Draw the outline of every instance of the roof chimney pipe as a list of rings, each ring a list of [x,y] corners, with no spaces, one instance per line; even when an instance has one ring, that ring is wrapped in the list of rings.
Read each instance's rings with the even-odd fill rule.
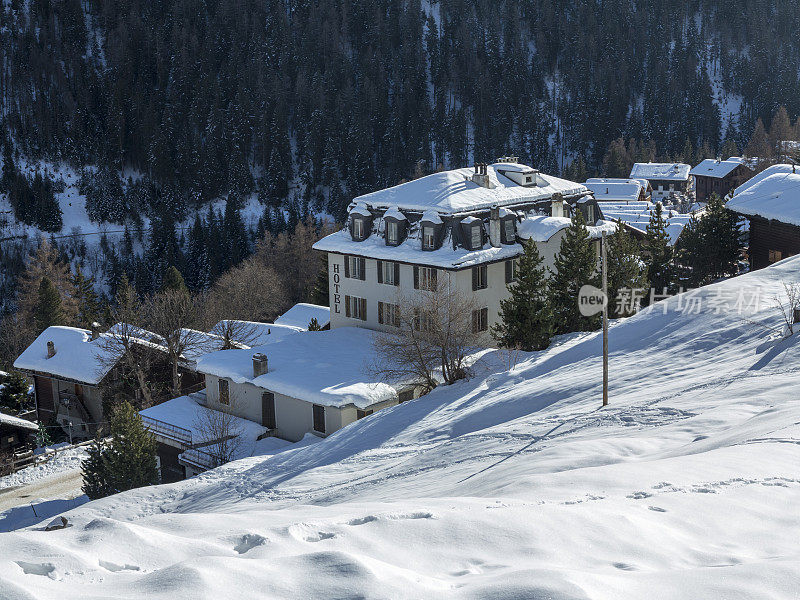
[[[53,357],[56,353],[56,349],[53,341],[47,341],[47,357],[48,359]]]
[[[261,353],[257,353],[252,355],[253,365],[253,377],[255,378],[265,374],[268,372],[268,358],[265,354]]]
[[[91,323],[91,339],[93,340],[97,340],[100,336],[100,325],[97,321]]]
[[[497,205],[491,207],[490,211],[489,230],[489,239],[491,246],[496,248],[501,246],[501,234],[500,211]]]

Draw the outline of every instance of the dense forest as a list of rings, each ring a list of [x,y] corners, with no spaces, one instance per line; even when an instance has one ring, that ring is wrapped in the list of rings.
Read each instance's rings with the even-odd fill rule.
[[[759,117],[767,121],[781,104],[794,119],[800,111],[798,68],[800,61],[800,12],[787,0],[680,1],[676,0],[588,0],[565,3],[548,0],[441,0],[437,2],[374,0],[164,0],[9,0],[0,11],[0,114],[19,154],[114,170],[129,168],[144,174],[160,190],[154,203],[176,213],[233,191],[239,197],[256,191],[265,204],[278,206],[292,199],[338,216],[352,196],[425,172],[511,153],[551,173],[579,159],[592,172],[600,172],[611,141],[633,138],[657,156],[678,156],[690,144],[717,153],[727,139],[743,149]],[[100,213],[111,221],[153,206],[131,206],[130,199],[122,210],[113,205]]]

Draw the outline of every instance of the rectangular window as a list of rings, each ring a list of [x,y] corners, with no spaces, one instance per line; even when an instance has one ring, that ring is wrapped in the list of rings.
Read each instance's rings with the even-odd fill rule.
[[[506,284],[512,283],[517,280],[517,270],[518,264],[516,259],[512,259],[505,262],[505,280]]]
[[[415,289],[419,289],[433,291],[437,289],[437,271],[435,268],[425,267],[415,267]]]
[[[488,308],[483,308],[472,311],[472,329],[473,333],[483,332],[488,330]]]
[[[435,249],[435,245],[434,226],[422,226],[422,246],[423,250],[431,250]]]
[[[367,321],[367,303],[366,299],[353,296],[345,295],[345,316],[351,318],[358,319],[363,321]]]
[[[508,243],[512,243],[516,240],[515,229],[515,221],[511,219],[506,219],[504,223],[506,242]]]
[[[399,393],[398,399],[399,403],[402,403],[413,399],[414,391],[413,389],[409,389],[403,391]]]
[[[399,242],[399,223],[392,221],[387,222],[386,238],[389,245],[397,245]]]
[[[363,219],[357,218],[353,218],[353,236],[355,240],[360,240],[364,238],[364,223]]]
[[[769,262],[772,263],[780,261],[782,258],[782,252],[778,250],[769,250]]]
[[[276,429],[276,424],[275,401],[274,393],[270,392],[262,392],[262,425],[268,429]]]
[[[370,409],[371,410],[365,410],[357,409],[357,418],[358,420],[362,419],[367,416],[371,415],[374,411]]]
[[[229,384],[228,380],[220,378],[218,381],[219,391],[219,401],[221,404],[228,405],[230,404],[229,388]]]
[[[379,282],[390,285],[397,285],[398,282],[395,279],[397,263],[392,262],[388,261],[380,261],[379,263],[381,276],[382,276]]]
[[[399,308],[397,305],[383,302],[378,302],[378,318],[379,324],[388,325],[394,327],[400,327],[399,314]]]
[[[422,312],[418,309],[415,309],[414,325],[414,329],[418,331],[429,332],[433,331],[434,327],[433,328],[434,322],[431,314],[427,312]]]
[[[320,405],[314,404],[312,408],[313,408],[313,427],[314,431],[321,433],[325,433],[326,429],[325,422],[325,407]]]
[[[472,268],[472,287],[473,291],[488,288],[488,269],[487,265],[481,265]]]
[[[345,277],[355,279],[365,280],[365,258],[354,256],[345,256]]]
[[[482,247],[482,233],[480,225],[473,225],[471,231],[471,249],[478,249]]]

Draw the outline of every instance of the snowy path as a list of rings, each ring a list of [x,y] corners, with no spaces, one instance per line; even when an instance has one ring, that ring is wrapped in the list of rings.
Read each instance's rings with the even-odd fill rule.
[[[8,531],[37,523],[75,507],[86,501],[81,490],[82,483],[82,472],[79,468],[51,474],[26,484],[0,489],[0,531]]]

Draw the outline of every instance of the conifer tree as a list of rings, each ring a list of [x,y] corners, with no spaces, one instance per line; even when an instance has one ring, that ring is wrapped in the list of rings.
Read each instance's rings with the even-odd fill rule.
[[[615,317],[627,316],[633,307],[633,293],[645,293],[648,283],[646,269],[642,259],[639,245],[619,222],[616,231],[612,236],[607,237],[607,258],[608,262],[607,275],[609,303],[609,313]],[[625,298],[621,292],[625,292]]]
[[[323,253],[321,260],[321,265],[312,288],[311,299],[312,303],[324,306],[329,306],[330,302],[329,295],[329,272],[328,257],[327,253]]]
[[[681,261],[689,270],[689,276],[693,285],[701,285],[723,277],[737,274],[741,247],[739,222],[735,214],[725,208],[725,204],[718,194],[714,193],[709,199],[706,210],[699,219],[694,217],[683,231],[681,237]]]
[[[500,320],[492,329],[492,336],[504,348],[519,348],[525,351],[543,350],[549,345],[553,332],[553,313],[547,290],[546,269],[542,264],[543,260],[539,253],[535,242],[529,239],[524,243],[524,251],[519,260],[516,280],[508,284],[509,298],[500,301]]]
[[[59,325],[66,325],[65,316],[61,304],[61,299],[58,291],[48,277],[43,277],[39,286],[38,299],[34,312],[34,316],[36,327],[36,332],[40,333],[50,326]]]
[[[3,386],[0,390],[0,405],[16,412],[20,411],[25,407],[28,397],[29,384],[25,375],[18,371],[12,371],[2,382]]]
[[[659,201],[651,213],[649,222],[646,231],[646,246],[648,253],[646,260],[647,276],[650,285],[657,295],[673,291],[675,282],[675,271],[673,265],[673,249],[670,245],[670,239],[666,229],[666,224],[663,214],[663,205]]]
[[[83,490],[90,499],[96,499],[124,491],[157,483],[159,479],[156,458],[156,443],[154,437],[144,426],[140,416],[129,402],[125,401],[115,408],[111,417],[111,439],[107,442],[98,442],[89,448],[88,457],[83,463]]]
[[[161,291],[189,292],[184,279],[184,278],[175,266],[169,266],[162,279]]]
[[[581,212],[577,209],[572,218],[570,226],[565,230],[558,254],[555,259],[555,270],[552,274],[549,283],[550,296],[554,316],[555,332],[559,334],[578,331],[590,331],[599,327],[599,316],[585,317],[578,310],[578,294],[581,287],[587,284],[598,286],[599,282],[597,274],[597,258]]]
[[[75,289],[75,298],[78,304],[78,310],[76,319],[78,326],[86,328],[91,327],[92,323],[98,321],[100,317],[100,303],[97,295],[94,289],[94,281],[92,277],[85,277],[79,267],[73,278],[73,282]]]

